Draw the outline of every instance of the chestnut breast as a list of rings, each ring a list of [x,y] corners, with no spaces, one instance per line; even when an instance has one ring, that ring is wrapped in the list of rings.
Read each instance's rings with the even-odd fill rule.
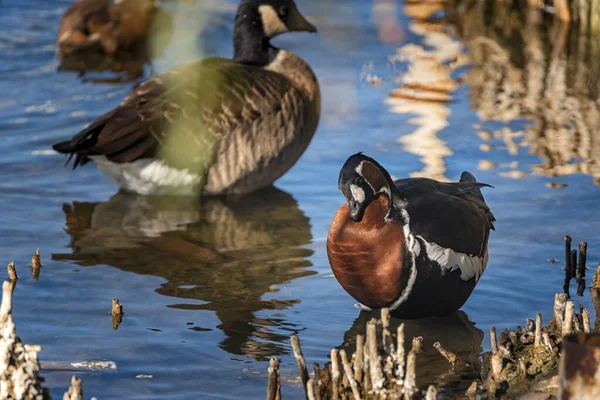
[[[366,306],[377,308],[388,306],[399,297],[408,280],[409,266],[403,267],[406,250],[404,243],[405,239],[402,225],[394,221],[383,221],[389,206],[389,198],[385,195],[380,195],[378,199],[372,202],[366,209],[361,222],[356,222],[350,217],[348,208],[345,204],[339,209],[334,217],[328,234],[327,245],[328,258],[334,275],[343,288],[355,299]]]

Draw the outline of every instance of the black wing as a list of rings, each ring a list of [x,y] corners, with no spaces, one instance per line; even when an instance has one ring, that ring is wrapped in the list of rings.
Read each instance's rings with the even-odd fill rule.
[[[426,240],[458,252],[481,256],[485,253],[490,229],[494,229],[493,223],[495,219],[478,189],[489,185],[472,181],[445,183],[425,178],[415,178],[413,179],[401,179],[394,182],[399,195],[408,201],[406,208],[410,218],[410,227],[413,234],[422,236]]]

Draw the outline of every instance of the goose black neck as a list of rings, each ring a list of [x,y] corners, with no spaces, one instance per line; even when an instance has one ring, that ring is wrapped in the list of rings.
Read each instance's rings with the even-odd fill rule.
[[[261,17],[256,8],[252,8],[245,4],[241,4],[235,18],[233,37],[234,53],[234,60],[241,63],[260,66],[265,66],[275,59],[279,50],[271,45],[269,39],[264,33]]]

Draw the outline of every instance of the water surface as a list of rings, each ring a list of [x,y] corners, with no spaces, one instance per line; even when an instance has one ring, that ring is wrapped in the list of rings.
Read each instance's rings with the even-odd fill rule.
[[[466,169],[496,188],[483,192],[498,221],[490,240],[488,269],[463,310],[451,318],[406,322],[409,336],[425,335],[425,353],[418,357],[422,384],[434,381],[447,370],[447,363],[430,346],[436,341],[476,364],[478,353],[489,348],[487,333],[491,324],[500,329],[520,325],[540,311],[547,321],[555,292],[562,288],[561,263],[548,264],[550,258],[562,259],[564,234],[588,241],[588,264],[594,269],[599,255],[597,163],[598,131],[593,124],[594,90],[578,90],[571,81],[560,94],[544,91],[532,100],[535,107],[518,107],[536,88],[527,85],[527,66],[555,73],[542,80],[542,87],[557,88],[556,79],[570,75],[573,52],[546,45],[535,47],[548,33],[524,32],[523,23],[510,30],[468,28],[490,25],[490,9],[450,11],[457,35],[448,35],[448,22],[413,22],[416,11],[393,1],[302,1],[299,8],[318,25],[319,35],[292,34],[277,39],[277,44],[302,56],[312,66],[322,85],[323,114],[317,135],[298,164],[271,188],[247,197],[196,201],[168,198],[147,198],[121,193],[92,165],[73,171],[63,167],[65,159],[49,150],[52,143],[69,137],[118,104],[136,82],[97,83],[75,72],[57,72],[54,39],[60,17],[70,1],[3,1],[0,5],[0,133],[0,190],[2,194],[0,249],[6,263],[14,259],[21,278],[15,292],[15,318],[19,336],[27,343],[43,344],[42,360],[65,361],[108,359],[117,362],[118,371],[83,373],[85,395],[101,398],[264,398],[269,356],[281,357],[285,398],[302,398],[289,341],[291,334],[299,333],[308,362],[326,363],[331,347],[351,345],[366,321],[331,275],[325,251],[325,240],[331,217],[343,202],[336,185],[339,168],[350,154],[361,150],[377,159],[396,177],[422,175],[454,180]],[[231,24],[236,2],[165,2],[175,21],[173,39],[163,55],[144,67],[142,78],[200,56],[231,54]],[[445,101],[420,101],[388,95],[400,86],[422,81],[423,52],[433,52],[451,89]],[[543,117],[545,109],[563,103],[584,102],[588,118],[574,127]],[[61,397],[69,381],[70,372],[45,372],[53,396]],[[41,248],[43,268],[37,282],[26,267],[36,247]],[[113,297],[119,298],[127,315],[114,330],[109,308]],[[484,44],[500,55],[495,58],[479,52]],[[518,96],[501,96],[516,83]],[[588,295],[576,299],[592,309]],[[549,187],[550,183],[567,184],[562,190]],[[153,375],[151,379],[136,379],[139,374]],[[523,62],[533,56],[535,64]]]

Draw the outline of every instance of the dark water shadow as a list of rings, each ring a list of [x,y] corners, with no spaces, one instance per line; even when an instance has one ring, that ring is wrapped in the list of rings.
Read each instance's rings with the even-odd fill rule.
[[[411,320],[391,319],[390,329],[395,339],[395,333],[400,324],[404,322],[405,342],[405,351],[409,351],[412,344],[412,338],[422,336],[423,340],[422,347],[423,351],[416,357],[417,385],[424,388],[433,383],[441,391],[463,395],[473,380],[480,379],[481,360],[480,355],[483,351],[482,344],[484,333],[469,318],[463,311],[459,311],[448,317]],[[356,336],[360,334],[366,335],[366,325],[370,318],[379,318],[379,312],[371,312],[361,311],[353,323],[352,327],[345,332],[341,348],[345,348],[349,354],[353,354],[356,347]],[[432,345],[438,341],[444,348],[456,354],[461,360],[470,366],[460,371],[453,371],[448,362]]]
[[[57,55],[59,62],[58,71],[72,71],[79,72],[79,76],[84,82],[101,83],[122,83],[134,81],[144,76],[144,66],[149,65],[152,69],[151,58],[162,56],[171,41],[174,31],[172,14],[160,7],[155,12],[150,30],[147,39],[138,43],[132,48],[121,50],[111,55],[104,53],[100,45],[91,47],[74,52],[64,54],[59,51]]]
[[[66,219],[66,231],[71,236],[70,253],[52,255],[52,260],[71,261],[81,266],[109,265],[125,271],[164,278],[166,282],[156,289],[156,293],[178,299],[170,308],[213,311],[221,322],[218,326],[226,336],[219,346],[231,354],[248,356],[260,360],[285,353],[283,342],[288,340],[289,335],[303,329],[289,323],[283,318],[260,318],[257,313],[267,310],[285,310],[298,303],[299,299],[262,299],[265,294],[277,292],[276,286],[317,273],[306,269],[312,265],[308,259],[314,251],[302,247],[312,240],[309,221],[290,194],[272,187],[244,197],[214,198],[203,200],[202,204],[187,198],[146,197],[119,192],[106,202],[98,203],[76,202],[62,206]]]

